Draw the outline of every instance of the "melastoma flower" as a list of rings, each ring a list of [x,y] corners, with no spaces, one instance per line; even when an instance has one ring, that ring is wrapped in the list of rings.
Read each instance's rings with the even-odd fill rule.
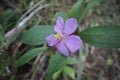
[[[77,28],[78,24],[77,25],[77,20],[75,18],[71,18],[67,20],[66,20],[65,24],[64,21],[61,17],[57,17],[59,18],[56,20],[56,23],[54,27],[54,31],[58,34],[52,34],[47,37],[46,40],[48,44],[48,46],[55,46],[58,50],[59,52],[65,56],[69,56],[70,54],[71,53],[75,53],[78,49],[79,51],[80,46],[81,48],[82,42],[79,36],[73,35],[73,34]]]

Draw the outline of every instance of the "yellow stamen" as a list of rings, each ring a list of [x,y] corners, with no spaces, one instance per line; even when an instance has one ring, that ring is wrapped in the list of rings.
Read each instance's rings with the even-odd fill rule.
[[[55,35],[54,36],[55,40],[56,39],[60,38],[60,36],[61,35],[57,34]]]
[[[60,38],[64,40],[66,39],[64,35],[62,34],[58,34],[54,35],[55,40],[56,39],[60,39]]]

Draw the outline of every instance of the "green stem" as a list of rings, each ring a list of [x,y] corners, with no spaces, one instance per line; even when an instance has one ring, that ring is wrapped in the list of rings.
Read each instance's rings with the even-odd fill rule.
[[[50,0],[50,16],[53,17],[54,9],[54,0]]]
[[[79,55],[78,66],[77,75],[77,79],[75,80],[81,80],[82,70],[83,70],[82,61],[83,50],[82,47],[79,51]]]
[[[85,55],[86,59],[87,58],[89,51],[89,47],[88,46],[90,45],[86,44],[85,45],[85,50],[86,48]]]

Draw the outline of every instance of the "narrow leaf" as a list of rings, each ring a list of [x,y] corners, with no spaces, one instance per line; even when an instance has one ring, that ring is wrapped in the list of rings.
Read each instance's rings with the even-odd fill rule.
[[[75,71],[72,67],[66,66],[64,66],[63,71],[72,78],[75,79]]]
[[[42,54],[44,50],[48,49],[45,47],[41,48],[38,48],[32,49],[28,51],[21,57],[17,60],[15,61],[15,65],[18,66],[19,66],[23,65],[31,60],[40,54]]]
[[[1,25],[0,26],[0,48],[1,48],[5,46],[5,42],[4,31]]]
[[[69,13],[69,17],[79,18],[80,14],[81,16],[81,12],[82,12],[85,5],[86,0],[78,0],[73,6],[70,11]]]
[[[3,60],[0,62],[0,75],[2,75],[5,71],[6,67],[9,66],[10,62],[10,61],[9,57],[5,57],[7,58]]]
[[[23,33],[21,38],[22,42],[30,45],[37,45],[44,44],[46,42],[45,39],[46,37],[54,32],[53,29],[53,27],[48,25],[39,25],[41,26],[36,26],[31,28],[27,31]]]
[[[68,17],[67,14],[63,12],[57,12],[55,15],[55,21],[58,17],[62,17],[65,21]]]
[[[50,61],[47,71],[46,80],[50,80],[52,78],[53,74],[57,72],[59,70],[63,68],[63,67],[66,63],[67,57],[66,57],[62,55],[58,52],[50,59]]]
[[[69,57],[68,56],[67,61],[66,63],[70,65],[71,64],[76,64],[78,62],[76,58],[73,58]]]
[[[79,33],[81,34],[79,34],[82,40],[87,43],[94,46],[99,47],[114,48],[120,48],[120,26],[101,26],[97,27],[89,28],[81,32]]]
[[[94,7],[101,1],[103,0],[91,0],[93,1],[89,2],[88,6],[85,8],[82,14],[81,16],[80,14],[79,21],[80,22],[83,18],[88,12],[90,10]]]
[[[60,75],[62,71],[62,69],[58,70],[58,71],[54,73],[53,78],[53,80],[57,80],[57,79]]]

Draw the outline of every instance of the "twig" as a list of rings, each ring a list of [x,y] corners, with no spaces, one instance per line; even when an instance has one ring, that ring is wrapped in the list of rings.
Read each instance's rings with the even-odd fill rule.
[[[14,2],[13,4],[10,0],[4,0],[4,1],[6,4],[7,5],[12,8],[16,10],[18,12],[22,11],[15,5],[14,6]]]
[[[17,26],[10,31],[5,34],[5,36],[7,43],[6,45],[9,45],[14,38],[14,40],[18,37],[15,35],[19,35],[20,33],[25,27],[24,25],[35,15],[38,11],[44,8],[49,6],[49,4],[47,4],[43,6],[42,5],[38,6],[35,10],[32,10],[30,14],[21,21],[19,22]]]
[[[24,19],[25,15],[26,16],[36,8],[42,3],[46,0],[43,0],[39,2],[31,8],[24,14],[23,13],[23,17],[22,15],[21,17],[18,21],[16,25],[16,27],[18,23],[23,19]]]
[[[41,16],[38,14],[35,15],[39,18],[38,19],[35,25],[35,26],[39,24],[41,21]]]
[[[44,55],[40,58],[41,55],[39,55],[36,59],[34,65],[36,65],[36,67],[33,67],[32,71],[34,72],[32,73],[31,80],[33,80],[35,76],[35,74],[36,74],[39,68],[41,65],[43,63],[46,57],[46,55]],[[37,66],[36,64],[38,64]],[[39,64],[38,63],[39,63]]]

